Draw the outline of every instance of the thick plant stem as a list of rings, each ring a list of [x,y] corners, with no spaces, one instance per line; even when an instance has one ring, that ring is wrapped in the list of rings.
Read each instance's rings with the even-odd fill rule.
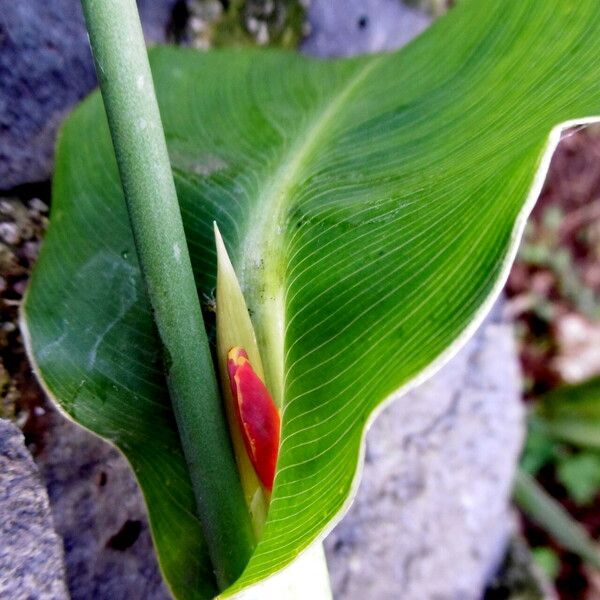
[[[135,0],[82,0],[89,36],[135,240],[137,253],[164,349],[168,385],[182,445],[188,465],[200,517],[219,587],[226,587],[239,576],[251,554],[254,542],[250,521],[243,496],[221,403],[196,289],[150,69]]]

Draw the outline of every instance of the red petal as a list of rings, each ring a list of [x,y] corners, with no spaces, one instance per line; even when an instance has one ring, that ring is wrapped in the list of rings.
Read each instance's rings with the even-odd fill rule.
[[[280,417],[276,406],[263,382],[255,372],[248,360],[247,353],[241,348],[235,347],[228,354],[228,368],[231,386],[239,422],[246,449],[256,472],[261,482],[267,490],[272,490],[278,454],[280,434]]]

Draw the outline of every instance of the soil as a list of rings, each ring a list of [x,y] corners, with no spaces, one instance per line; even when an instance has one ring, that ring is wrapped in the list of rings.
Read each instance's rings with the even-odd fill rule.
[[[47,401],[32,373],[26,357],[21,334],[18,325],[19,306],[26,288],[29,276],[38,254],[40,243],[47,226],[50,197],[50,187],[47,183],[17,187],[0,198],[0,386],[1,390],[0,417],[13,419],[24,432],[29,449],[35,454],[42,448],[47,422]]]

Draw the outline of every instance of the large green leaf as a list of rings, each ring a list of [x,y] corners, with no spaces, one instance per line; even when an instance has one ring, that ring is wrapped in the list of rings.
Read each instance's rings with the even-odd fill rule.
[[[236,590],[277,571],[328,529],[348,502],[357,478],[364,430],[375,409],[439,367],[471,333],[501,287],[529,210],[537,194],[561,130],[555,125],[600,114],[600,15],[597,0],[472,0],[463,3],[400,53],[325,62],[283,52],[249,50],[202,53],[163,47],[152,52],[153,70],[197,281],[201,293],[209,295],[214,284],[215,261],[212,220],[218,221],[252,313],[269,387],[283,406],[282,448],[270,513],[263,537]],[[161,567],[176,597],[205,598],[215,591],[162,374],[152,316],[142,284],[101,101],[97,93],[88,98],[65,123],[58,148],[51,224],[22,313],[31,357],[48,391],[72,418],[117,445],[132,464],[145,495]]]

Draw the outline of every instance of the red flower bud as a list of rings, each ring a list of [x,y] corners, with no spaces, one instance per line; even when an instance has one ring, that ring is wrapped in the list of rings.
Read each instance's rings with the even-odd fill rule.
[[[280,417],[276,406],[263,382],[255,372],[250,363],[246,351],[239,347],[234,347],[228,353],[228,369],[230,384],[237,416],[245,446],[253,466],[263,486],[268,490],[272,490],[278,454],[280,437]]]

